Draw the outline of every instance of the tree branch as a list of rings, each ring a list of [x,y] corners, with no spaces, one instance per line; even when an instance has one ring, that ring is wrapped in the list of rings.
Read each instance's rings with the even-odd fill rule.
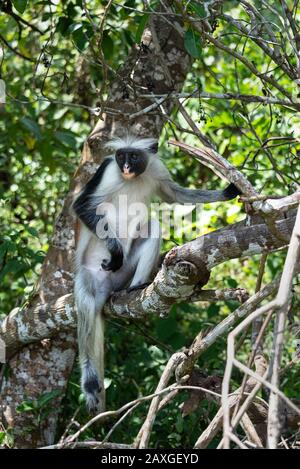
[[[173,248],[166,256],[160,270],[152,282],[147,288],[127,293],[126,289],[113,295],[105,306],[104,313],[109,316],[124,317],[136,319],[152,314],[162,316],[167,315],[173,303],[185,301],[203,301],[237,299],[242,302],[248,297],[243,289],[220,291],[209,291],[201,290],[201,286],[205,285],[209,278],[211,269],[217,265],[231,259],[251,256],[266,251],[282,247],[284,243],[281,239],[275,238],[260,217],[256,217],[251,221],[255,224],[248,226],[246,221],[235,224],[207,234],[181,246]],[[6,353],[8,358],[26,344],[33,343],[45,338],[56,336],[58,332],[70,331],[76,327],[76,314],[72,294],[66,294],[54,301],[23,309],[19,308],[14,310],[5,318],[0,327],[0,338],[6,343]],[[281,219],[276,222],[277,229],[286,236],[290,236],[295,222],[295,214],[293,210],[287,219]],[[225,331],[231,324],[232,319],[230,315],[226,320]],[[263,293],[259,291],[258,296]]]

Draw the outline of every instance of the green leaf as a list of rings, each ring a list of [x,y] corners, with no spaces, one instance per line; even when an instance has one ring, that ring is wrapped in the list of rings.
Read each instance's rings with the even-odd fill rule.
[[[83,28],[82,25],[81,25],[72,32],[72,37],[79,51],[83,51],[87,45],[88,41],[88,39],[87,35],[83,32]]]
[[[25,412],[33,411],[35,408],[34,402],[29,400],[28,401],[24,401],[19,405],[17,406],[16,410],[18,413]]]
[[[34,134],[37,140],[40,140],[41,138],[41,132],[39,127],[37,123],[31,119],[26,117],[23,117],[21,120],[22,125],[33,134]]]
[[[9,273],[17,274],[23,272],[21,271],[26,271],[27,267],[26,263],[23,262],[15,259],[10,259],[5,265],[0,274],[0,281]]]
[[[38,406],[41,407],[42,407],[51,402],[52,400],[61,395],[61,391],[59,390],[55,390],[50,392],[42,394],[38,399]]]
[[[182,433],[184,428],[184,424],[182,415],[180,413],[177,418],[176,425],[175,423],[176,430],[179,432],[177,433]]]
[[[207,309],[207,313],[209,318],[214,317],[216,317],[219,312],[220,308],[220,306],[214,303],[211,303]]]
[[[160,340],[165,341],[169,339],[174,334],[178,333],[178,325],[176,319],[172,317],[169,317],[161,321],[157,324],[157,327],[156,332]]]
[[[109,35],[109,31],[107,30],[106,29],[103,33],[102,41],[101,45],[104,56],[107,60],[111,58],[113,53],[114,47],[114,43],[110,36]]]
[[[124,6],[135,7],[135,0],[127,0],[124,4]]]
[[[135,36],[135,41],[136,43],[140,43],[144,30],[149,18],[150,13],[146,13],[141,17]]]
[[[8,429],[5,431],[1,431],[0,434],[0,445],[4,445],[10,448],[12,448],[14,444],[14,437],[12,431],[12,429]]]
[[[57,22],[56,31],[61,33],[63,36],[67,36],[70,32],[70,25],[72,25],[72,21],[69,17],[61,16]]]
[[[187,51],[192,57],[197,58],[201,58],[202,54],[202,42],[200,37],[198,33],[197,33],[191,29],[190,29],[185,33],[184,40],[184,44]]]
[[[11,429],[7,429],[6,434],[6,444],[9,448],[13,448],[14,444],[14,437],[13,430]]]
[[[13,0],[13,2],[12,2],[14,7],[20,14],[24,13],[25,10],[28,2],[28,0]]]
[[[198,17],[203,18],[207,17],[207,13],[203,4],[196,1],[191,1],[189,5],[189,6],[193,12],[197,14]]]
[[[232,278],[228,278],[227,281],[228,284],[230,288],[237,288],[238,284],[236,280]]]
[[[226,304],[231,312],[235,311],[238,307],[239,306],[239,302],[238,301],[228,300],[230,301],[226,301]]]
[[[11,241],[8,240],[8,241],[3,242],[0,246],[0,260],[1,262],[7,252],[13,252],[17,250],[17,245]]]
[[[65,146],[67,147],[71,147],[72,149],[76,149],[77,145],[76,139],[73,133],[69,132],[64,132],[58,131],[54,133],[55,139],[57,140]]]
[[[37,230],[35,228],[31,227],[27,227],[27,231],[34,237],[39,239],[39,234]]]

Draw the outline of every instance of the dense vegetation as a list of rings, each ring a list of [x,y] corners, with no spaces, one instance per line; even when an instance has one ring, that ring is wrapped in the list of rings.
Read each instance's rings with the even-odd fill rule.
[[[95,108],[106,98],[110,83],[132,47],[139,42],[149,16],[140,0],[113,1],[107,13],[100,39],[97,30],[107,0],[74,0],[60,1],[14,0],[1,2],[0,31],[0,77],[6,83],[6,104],[0,108],[0,243],[0,315],[1,319],[14,308],[29,301],[35,290],[43,260],[51,239],[55,217],[59,212],[71,178],[79,161],[82,145],[97,119]],[[243,172],[259,192],[270,195],[286,195],[293,192],[300,175],[300,116],[292,106],[236,100],[194,97],[184,101],[185,107],[201,131],[213,141],[219,152]],[[176,304],[167,319],[147,319],[142,322],[110,320],[107,327],[106,363],[107,404],[110,409],[115,409],[135,398],[152,392],[171,352],[189,345],[200,330],[206,331],[238,306],[235,302]],[[185,45],[195,60],[182,92],[233,93],[286,99],[277,88],[257,77],[241,62],[202,38],[185,22]],[[236,1],[226,1],[213,34],[226,45],[244,56],[263,74],[268,74],[288,93],[298,98],[296,83],[274,63],[251,38],[241,35],[226,18],[227,13],[248,22],[249,18]],[[198,162],[166,145],[169,137],[175,137],[198,146],[197,136],[181,130],[188,125],[176,109],[160,140],[160,154],[176,180],[192,187],[215,188],[226,185]],[[184,418],[178,415],[178,407],[185,397],[183,392],[157,418],[152,439],[156,447],[190,447],[217,410],[216,403],[204,402],[197,411]],[[208,288],[242,287],[254,293],[260,256],[225,263],[214,269]],[[235,202],[205,205],[202,216],[203,233],[243,219],[245,215],[242,203]],[[79,387],[79,371],[76,365],[70,380],[59,427],[60,435],[79,406],[77,420],[83,424],[87,418]],[[199,360],[198,366],[210,375],[223,375],[226,352],[226,336],[212,346]],[[284,363],[289,362],[295,354],[299,328],[299,300],[295,296],[290,312]],[[280,45],[294,63],[293,53],[282,30],[280,1],[271,1],[274,11],[265,9],[269,22]],[[123,423],[115,431],[114,440],[123,443],[131,441],[143,421],[146,407],[142,405],[130,416],[130,425]],[[282,250],[268,254],[263,283],[270,281],[282,268],[286,252]],[[288,368],[284,375],[283,388],[287,396],[296,397],[300,391],[299,367]],[[19,412],[34,411],[40,420],[51,407],[51,396],[43,396],[36,404],[27,395]],[[83,438],[104,436],[111,427],[111,421],[103,427],[90,427]],[[189,13],[201,18],[205,13],[205,3],[190,1]],[[251,334],[250,330],[239,350],[239,356],[244,359],[249,354]],[[165,241],[164,251],[185,240],[173,238]],[[265,352],[270,353],[271,335],[266,337]],[[235,370],[236,385],[240,385],[241,375]],[[146,2],[150,11],[159,2]],[[8,438],[6,431],[0,432],[0,441]],[[295,281],[295,293],[300,291]]]

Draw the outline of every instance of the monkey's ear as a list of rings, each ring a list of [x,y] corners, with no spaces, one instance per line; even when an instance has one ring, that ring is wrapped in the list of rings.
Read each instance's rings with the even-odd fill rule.
[[[152,144],[149,148],[150,153],[154,153],[153,154],[157,153],[158,149],[158,141],[156,141],[156,142]]]

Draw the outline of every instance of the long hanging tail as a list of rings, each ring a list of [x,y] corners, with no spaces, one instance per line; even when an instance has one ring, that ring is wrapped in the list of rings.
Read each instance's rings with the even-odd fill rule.
[[[78,338],[79,356],[81,371],[81,387],[85,397],[87,407],[90,412],[103,411],[105,407],[104,372],[104,322],[101,313],[101,303],[106,301],[105,296],[99,304],[99,298],[94,296],[91,282],[86,277],[90,274],[81,272],[76,276],[75,283],[75,298],[78,316]]]

